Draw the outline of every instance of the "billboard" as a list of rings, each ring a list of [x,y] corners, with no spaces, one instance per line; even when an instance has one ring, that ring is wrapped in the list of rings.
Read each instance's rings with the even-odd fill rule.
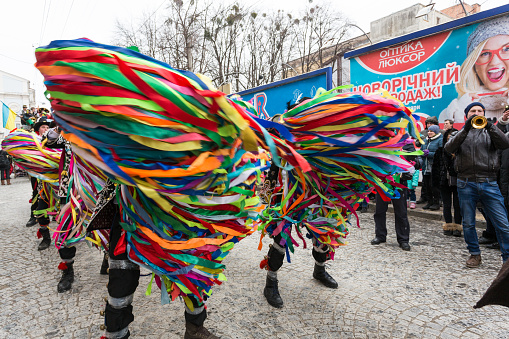
[[[486,116],[500,118],[508,103],[509,86],[509,5],[499,7],[498,13],[492,11],[490,16],[483,12],[436,27],[408,35],[406,41],[395,44],[390,41],[379,44],[380,48],[374,45],[371,52],[356,55],[355,51],[345,55],[350,58],[351,83],[354,91],[369,92],[384,88],[413,110],[437,117],[441,123],[446,119],[452,119],[456,123],[464,123],[464,109],[470,102],[479,101],[486,107]],[[469,20],[476,23],[467,24]]]
[[[328,67],[293,77],[240,92],[234,94],[241,96],[241,100],[251,102],[256,109],[260,118],[267,119],[277,114],[281,114],[286,111],[288,102],[294,103],[299,97],[314,97],[319,87],[328,90],[332,89],[332,68]]]

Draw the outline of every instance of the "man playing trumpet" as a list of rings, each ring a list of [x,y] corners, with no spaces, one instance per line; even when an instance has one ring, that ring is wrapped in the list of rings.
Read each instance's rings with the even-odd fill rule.
[[[485,118],[485,108],[480,102],[473,102],[464,110],[466,121],[464,127],[453,137],[448,141],[444,148],[448,152],[456,155],[455,168],[458,174],[457,182],[458,194],[461,209],[464,237],[470,256],[466,263],[466,267],[473,268],[478,267],[481,263],[481,253],[475,226],[476,207],[478,202],[482,203],[486,215],[494,225],[502,256],[503,262],[506,262],[509,257],[509,224],[503,198],[497,183],[497,175],[500,168],[500,162],[497,151],[509,148],[509,138],[490,121]]]

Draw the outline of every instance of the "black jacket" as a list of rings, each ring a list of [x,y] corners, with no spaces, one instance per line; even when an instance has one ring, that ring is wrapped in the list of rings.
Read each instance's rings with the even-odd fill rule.
[[[506,207],[509,207],[509,148],[499,152],[500,158],[500,163],[501,163],[499,175],[499,185],[501,193],[504,197]],[[509,131],[509,125],[501,125],[500,123],[496,125],[505,133]],[[509,137],[509,132],[505,135]]]
[[[432,184],[435,186],[449,186],[449,182],[448,177],[457,177],[457,174],[454,168],[454,156],[447,152],[441,147],[435,152],[434,157],[432,171]],[[449,135],[451,134],[455,135],[454,132],[459,132],[453,128],[444,132],[443,141],[447,140]]]
[[[10,155],[4,150],[0,150],[0,169],[9,169],[11,165],[12,160]]]
[[[494,124],[489,128],[477,129],[471,128],[468,132],[463,128],[453,137],[449,140],[445,146],[445,151],[456,155],[455,164],[455,169],[458,174],[458,178],[496,178],[500,167],[500,161],[496,150],[503,150],[509,148],[509,138],[498,128]]]

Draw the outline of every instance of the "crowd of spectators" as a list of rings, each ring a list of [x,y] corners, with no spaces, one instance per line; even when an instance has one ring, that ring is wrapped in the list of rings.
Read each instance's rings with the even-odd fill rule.
[[[21,124],[23,129],[29,131],[33,130],[35,123],[42,118],[46,118],[48,120],[52,120],[52,116],[50,112],[47,108],[38,108],[32,107],[28,109],[27,105],[23,105],[22,111],[19,115],[21,120]]]
[[[485,125],[474,127],[473,120],[477,116],[485,116],[485,108],[481,103],[473,102],[465,110],[465,123],[455,128],[453,120],[446,120],[441,130],[436,117],[430,117],[425,121],[426,129],[421,132],[422,145],[418,140],[415,144],[424,154],[413,160],[416,170],[413,176],[401,176],[401,183],[407,187],[406,191],[401,193],[401,199],[406,199],[406,206],[395,198],[392,202],[394,207],[397,239],[402,249],[409,250],[409,226],[407,218],[407,208],[415,209],[417,204],[422,204],[422,209],[439,211],[442,207],[443,221],[443,234],[449,236],[463,236],[470,255],[465,266],[472,268],[477,267],[482,263],[480,245],[489,245],[493,248],[499,248],[504,262],[509,258],[509,106],[498,121],[494,119],[486,119]],[[377,198],[375,214],[375,237],[371,243],[377,245],[386,241],[385,215],[388,203]],[[484,216],[487,226],[478,239],[475,225],[477,211]],[[419,173],[423,174],[422,187],[420,199],[416,201],[415,189],[418,184]]]

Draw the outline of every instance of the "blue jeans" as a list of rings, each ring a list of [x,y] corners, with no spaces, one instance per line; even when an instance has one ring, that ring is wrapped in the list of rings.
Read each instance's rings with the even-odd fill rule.
[[[494,225],[502,256],[504,263],[509,257],[509,223],[503,197],[500,192],[498,185],[496,181],[487,181],[481,182],[469,181],[465,181],[458,178],[457,183],[458,195],[460,203],[463,220],[463,227],[464,237],[467,247],[471,255],[478,255],[481,253],[475,226],[476,206],[478,201],[482,202],[485,212]]]

